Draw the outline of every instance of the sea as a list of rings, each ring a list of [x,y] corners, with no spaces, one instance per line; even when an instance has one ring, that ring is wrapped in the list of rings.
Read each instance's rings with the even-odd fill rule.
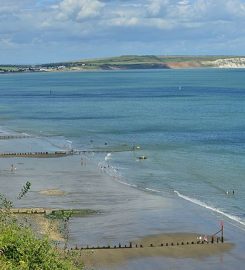
[[[210,235],[220,230],[222,223],[225,227],[225,240],[234,243],[234,249],[228,253],[203,258],[199,260],[188,258],[136,258],[114,268],[118,270],[155,269],[244,269],[245,193],[245,69],[209,69],[191,69],[133,70],[37,73],[13,73],[0,75],[0,153],[23,152],[41,152],[63,150],[68,151],[73,150],[76,155],[60,158],[0,158],[0,192],[13,202],[15,207],[84,208],[99,210],[98,214],[82,218],[72,218],[69,223],[69,246],[88,246],[126,244],[133,239],[155,234],[181,232],[206,234]],[[31,181],[31,190],[19,201],[17,196],[26,181]],[[65,191],[64,196],[47,196],[40,192],[49,189]],[[5,135],[18,136],[4,139]],[[106,270],[102,265],[99,270]]]
[[[35,136],[57,148],[80,151],[88,151],[90,160],[114,180],[133,189],[138,189],[153,195],[184,200],[222,216],[245,230],[245,69],[182,69],[180,70],[142,70],[40,73],[6,74],[0,76],[0,125],[2,130]]]

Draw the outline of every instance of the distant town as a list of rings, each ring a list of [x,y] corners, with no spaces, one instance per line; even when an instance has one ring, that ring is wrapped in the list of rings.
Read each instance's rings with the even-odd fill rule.
[[[36,65],[0,65],[0,73],[11,73],[34,72],[50,72],[73,71],[100,70],[117,70],[140,69],[170,69],[193,68],[245,68],[245,56],[162,56],[146,55],[144,56],[131,55],[127,56],[123,56],[106,58],[96,59],[90,59],[68,62],[53,63]]]

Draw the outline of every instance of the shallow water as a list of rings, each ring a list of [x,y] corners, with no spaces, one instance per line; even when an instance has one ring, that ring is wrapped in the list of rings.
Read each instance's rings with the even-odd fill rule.
[[[19,131],[43,136],[52,135],[65,137],[68,141],[57,139],[56,143],[63,148],[71,147],[82,149],[94,149],[104,146],[105,141],[108,147],[127,148],[140,144],[142,151],[114,153],[105,161],[114,167],[110,173],[121,177],[122,181],[142,189],[156,190],[165,196],[176,196],[180,193],[182,197],[225,213],[244,226],[245,185],[243,178],[245,171],[245,92],[244,85],[245,81],[244,70],[224,70],[202,69],[196,70],[123,71],[109,72],[62,73],[9,74],[0,77],[0,101],[1,125]],[[138,161],[137,157],[143,155],[147,156],[148,160]],[[105,155],[96,156],[98,162],[104,161]],[[42,144],[47,140],[54,143],[54,138],[42,138]],[[234,189],[235,195],[231,195]]]
[[[211,233],[219,227],[219,221],[224,220],[228,227],[229,237],[238,243],[234,253],[228,258],[236,265],[240,265],[243,260],[245,219],[245,185],[243,179],[245,171],[245,124],[245,70],[223,70],[205,69],[201,70],[122,71],[113,72],[57,73],[12,74],[0,76],[0,125],[6,130],[27,133],[35,137],[0,141],[1,152],[24,151],[53,151],[59,149],[105,150],[111,153],[91,153],[82,157],[86,164],[82,166],[80,156],[75,156],[56,159],[1,159],[0,170],[1,192],[7,193],[18,206],[41,206],[45,207],[90,208],[101,210],[102,214],[98,216],[71,220],[71,244],[112,244],[163,231],[193,231]],[[16,200],[16,195],[26,180],[32,182],[32,188],[27,197],[20,201]],[[39,191],[48,188],[60,189],[67,192],[65,197],[49,197],[39,194]],[[15,164],[16,169],[14,173],[10,171],[10,164]],[[133,269],[133,264],[144,266],[137,260],[129,265]],[[217,259],[216,263],[223,269],[227,269]],[[135,146],[141,146],[137,151],[129,151]],[[147,156],[147,160],[138,160],[141,155]],[[171,259],[167,265],[171,267]]]

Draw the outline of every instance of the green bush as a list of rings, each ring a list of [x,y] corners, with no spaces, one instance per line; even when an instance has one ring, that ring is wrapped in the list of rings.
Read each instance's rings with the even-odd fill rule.
[[[52,246],[47,238],[41,239],[37,239],[34,234],[30,228],[22,227],[15,223],[10,224],[2,223],[0,225],[0,249],[1,253],[0,260],[0,269],[13,270],[73,270],[78,269],[72,262],[72,258],[68,258],[65,254],[60,251]]]
[[[77,257],[72,257],[72,254],[68,254],[61,250],[53,246],[47,237],[41,239],[37,238],[31,228],[18,224],[16,218],[11,214],[12,202],[7,199],[4,195],[0,194],[0,269],[3,270],[74,270],[83,269],[81,264],[76,267],[74,264],[75,260],[78,263]],[[21,190],[18,199],[24,197],[29,190],[31,185],[31,184],[28,180]]]

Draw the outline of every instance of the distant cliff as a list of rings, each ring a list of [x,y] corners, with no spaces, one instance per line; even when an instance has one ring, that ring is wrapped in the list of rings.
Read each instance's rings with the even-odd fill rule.
[[[219,68],[245,68],[245,58],[243,57],[240,57],[236,58],[229,58],[219,59],[212,61],[207,61],[204,63],[214,67]]]
[[[0,73],[27,72],[49,72],[72,71],[101,70],[120,70],[143,69],[166,69],[201,68],[211,67],[216,68],[245,68],[245,57],[233,56],[170,56],[163,56],[147,55],[143,56],[131,55],[126,56],[112,57],[107,58],[93,59],[88,59],[76,61],[66,62],[52,63],[37,65],[0,65]]]

